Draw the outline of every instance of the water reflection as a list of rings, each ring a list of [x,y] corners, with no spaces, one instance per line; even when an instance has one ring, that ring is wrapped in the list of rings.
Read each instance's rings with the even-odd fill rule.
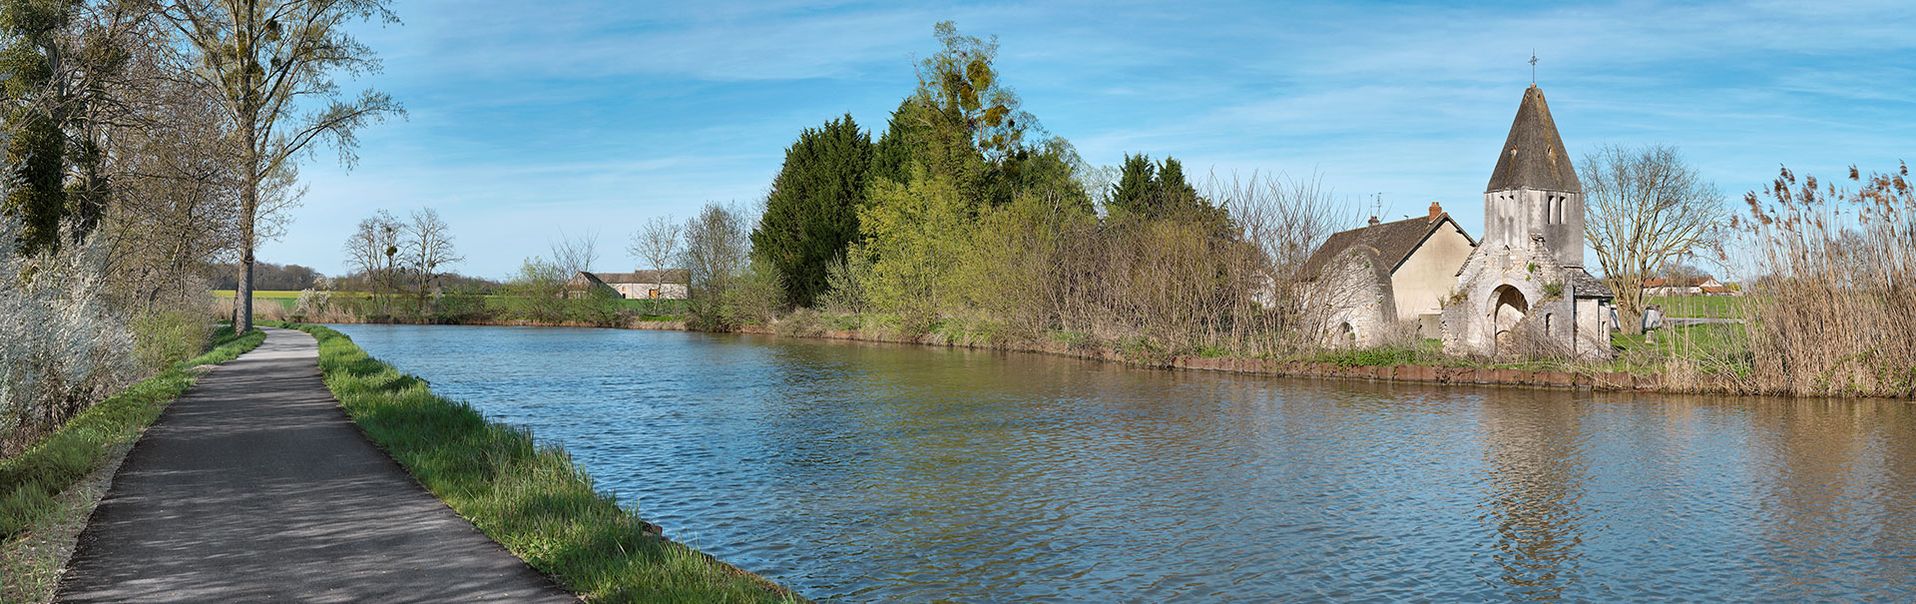
[[[1481,403],[1481,430],[1488,481],[1483,520],[1497,537],[1490,555],[1502,570],[1499,579],[1510,587],[1509,594],[1525,600],[1556,600],[1579,579],[1583,514],[1579,506],[1585,475],[1580,423],[1582,404],[1557,401],[1539,401],[1510,390],[1494,390]]]
[[[344,326],[368,350],[430,380],[436,389],[566,447],[598,480],[679,538],[820,598],[853,601],[1439,600],[1916,600],[1916,417],[1907,403],[1755,401],[1315,382],[1138,370],[1050,357],[861,344],[605,330]]]

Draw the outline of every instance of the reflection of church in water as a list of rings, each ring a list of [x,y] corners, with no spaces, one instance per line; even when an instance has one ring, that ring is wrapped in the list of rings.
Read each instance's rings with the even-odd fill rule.
[[[1481,416],[1488,476],[1486,498],[1480,504],[1482,522],[1496,537],[1490,555],[1502,573],[1498,579],[1524,600],[1555,600],[1579,580],[1586,512],[1580,503],[1588,477],[1580,441],[1581,407],[1573,404],[1537,404],[1525,397],[1513,395],[1504,401],[1494,396],[1485,401]]]

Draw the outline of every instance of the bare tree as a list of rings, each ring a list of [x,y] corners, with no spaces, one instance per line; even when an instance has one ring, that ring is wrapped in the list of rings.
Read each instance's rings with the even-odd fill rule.
[[[1705,182],[1674,148],[1660,145],[1640,148],[1605,147],[1585,157],[1582,176],[1587,208],[1585,235],[1603,270],[1605,283],[1613,290],[1622,328],[1628,333],[1639,333],[1645,304],[1644,281],[1671,261],[1687,257],[1698,248],[1713,243],[1707,240],[1726,217],[1722,196],[1712,183]]]
[[[559,239],[550,242],[551,262],[562,270],[569,279],[581,272],[589,272],[597,261],[598,254],[597,247],[598,231],[589,231],[582,235],[575,237],[568,235],[562,231]]]
[[[355,75],[376,71],[380,66],[372,50],[355,40],[345,29],[349,22],[375,19],[389,24],[398,21],[385,0],[165,0],[159,14],[180,34],[178,70],[203,94],[216,100],[238,143],[237,163],[241,184],[239,223],[241,276],[236,297],[238,330],[252,329],[252,278],[258,211],[275,177],[289,178],[295,161],[312,151],[316,142],[332,142],[339,150],[341,163],[352,166],[357,129],[404,110],[388,95],[369,89],[350,101],[341,97],[334,73]]]
[[[382,295],[390,291],[395,282],[402,234],[406,229],[392,214],[381,209],[374,216],[362,220],[343,246],[353,269],[361,275],[375,301],[383,300]]]
[[[639,232],[635,233],[628,250],[631,255],[645,261],[654,271],[658,289],[663,292],[665,273],[679,253],[684,225],[668,215],[652,218]]]
[[[463,257],[457,253],[449,227],[433,208],[426,208],[412,213],[406,232],[404,256],[406,271],[411,277],[418,312],[422,315],[426,314],[428,299],[436,289],[439,281],[445,274],[441,271],[445,266],[463,261]]]

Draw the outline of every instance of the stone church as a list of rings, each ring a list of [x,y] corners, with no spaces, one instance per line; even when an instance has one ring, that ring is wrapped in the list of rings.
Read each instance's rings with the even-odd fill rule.
[[[1486,190],[1483,238],[1456,273],[1458,286],[1442,310],[1443,344],[1446,353],[1494,356],[1568,356],[1587,359],[1609,359],[1612,292],[1583,268],[1585,212],[1581,185],[1552,118],[1543,92],[1533,84],[1525,93]]]

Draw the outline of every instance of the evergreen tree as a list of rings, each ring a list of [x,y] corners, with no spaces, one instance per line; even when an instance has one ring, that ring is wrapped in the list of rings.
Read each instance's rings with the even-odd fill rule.
[[[806,129],[787,151],[783,166],[773,183],[762,219],[751,237],[754,251],[780,275],[786,305],[811,306],[827,287],[827,265],[845,253],[846,246],[859,234],[858,207],[865,194],[866,184],[874,156],[869,134],[861,130],[850,115],[846,115],[815,129]]]
[[[1134,155],[1126,154],[1120,169],[1120,180],[1115,184],[1107,201],[1107,213],[1114,218],[1130,215],[1149,216],[1155,214],[1154,207],[1157,189],[1156,166],[1147,155],[1142,154]]]
[[[69,213],[65,181],[69,148],[64,128],[71,112],[68,100],[59,96],[56,67],[64,49],[59,40],[71,19],[72,5],[68,2],[27,2],[15,0],[0,6],[0,34],[4,34],[4,49],[0,49],[0,71],[9,76],[0,80],[0,91],[9,106],[5,112],[7,192],[0,210],[21,220],[23,227],[14,249],[22,256],[59,248],[60,223]]]

